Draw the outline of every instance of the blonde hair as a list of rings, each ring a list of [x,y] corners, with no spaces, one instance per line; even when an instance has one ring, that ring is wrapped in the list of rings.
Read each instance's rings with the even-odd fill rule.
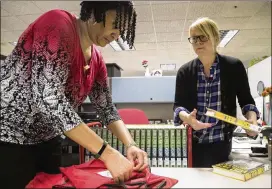
[[[217,52],[217,47],[220,41],[220,36],[218,27],[216,23],[217,22],[215,22],[207,17],[201,17],[203,18],[199,18],[194,22],[190,25],[189,30],[189,34],[190,36],[191,29],[196,29],[202,32],[203,34],[204,35],[210,39],[213,45],[215,51]]]

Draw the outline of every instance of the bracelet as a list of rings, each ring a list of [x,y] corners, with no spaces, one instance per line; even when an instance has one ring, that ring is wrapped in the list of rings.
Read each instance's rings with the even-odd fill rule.
[[[126,145],[126,149],[131,148],[129,147],[136,146],[137,148],[137,144],[135,142],[131,142],[133,143],[128,143],[130,144]]]
[[[93,155],[95,159],[101,158],[100,157],[104,151],[106,147],[108,144],[108,142],[104,141],[103,140],[103,144],[101,148],[98,153]]]

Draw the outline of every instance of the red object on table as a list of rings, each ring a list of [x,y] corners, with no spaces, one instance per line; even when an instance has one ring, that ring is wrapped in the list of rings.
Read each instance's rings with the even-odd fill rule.
[[[25,188],[101,188],[131,188],[170,188],[175,185],[178,181],[172,178],[155,175],[150,172],[148,168],[141,172],[133,171],[131,178],[127,181],[121,184],[116,184],[112,178],[103,176],[97,173],[107,170],[103,162],[99,160],[92,160],[85,163],[64,168],[60,168],[62,174],[54,174],[38,173],[36,176]]]
[[[187,133],[187,149],[188,163],[188,167],[193,167],[192,152],[193,148],[192,150],[192,134],[193,136],[192,131],[192,127],[190,125],[186,125]]]

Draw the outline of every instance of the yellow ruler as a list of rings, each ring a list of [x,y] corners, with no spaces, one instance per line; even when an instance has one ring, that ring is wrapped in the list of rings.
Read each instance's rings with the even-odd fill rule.
[[[205,114],[206,116],[213,117],[215,118],[226,122],[232,124],[242,127],[244,129],[254,131],[258,133],[259,133],[263,130],[262,129],[260,126],[251,124],[243,120],[233,117],[209,108],[207,108],[207,112]]]

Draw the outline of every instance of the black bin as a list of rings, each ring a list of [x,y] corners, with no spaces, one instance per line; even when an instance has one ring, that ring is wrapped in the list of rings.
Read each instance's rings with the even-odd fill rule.
[[[114,63],[107,63],[106,65],[107,69],[108,77],[121,77],[121,71],[123,70],[118,64]]]

